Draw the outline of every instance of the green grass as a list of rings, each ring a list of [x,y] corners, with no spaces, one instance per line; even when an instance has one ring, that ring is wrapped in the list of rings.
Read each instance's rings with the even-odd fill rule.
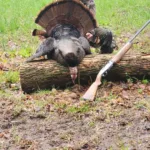
[[[0,0],[0,15],[1,13],[0,22],[0,51],[2,50],[6,50],[6,51],[11,49],[8,45],[8,41],[12,41],[17,44],[18,48],[19,47],[16,51],[22,49],[30,49],[35,50],[37,46],[37,44],[39,40],[38,39],[31,36],[31,33],[34,28],[37,28],[37,26],[34,22],[35,18],[39,12],[41,8],[42,8],[46,5],[52,1],[50,0],[42,0],[41,2],[33,0],[20,1],[14,0],[8,0],[4,1]],[[29,55],[25,54],[26,57]]]
[[[87,103],[84,104],[80,106],[71,106],[67,108],[66,107],[66,112],[74,114],[77,113],[84,113],[90,111],[91,109],[90,105]]]
[[[150,19],[150,1],[148,0],[140,1],[142,0],[128,0],[124,1],[118,0],[98,0],[96,1],[97,7],[97,14],[98,22],[103,26],[107,26],[115,31],[121,31],[119,32],[127,31],[131,31],[133,28],[133,31],[136,30],[142,26],[146,21]]]
[[[15,0],[9,0],[3,1],[1,0],[0,11],[0,13],[4,15],[1,15],[0,32],[3,33],[10,33],[19,34],[17,33],[21,34],[19,35],[24,34],[28,35],[33,28],[35,27],[34,19],[37,15],[41,8],[48,4],[51,1],[49,0],[43,0],[40,2],[38,2],[34,0],[19,1]]]
[[[6,0],[4,1],[0,0],[0,15],[1,13],[0,22],[0,50],[9,50],[8,44],[7,46],[8,41],[12,41],[19,45],[19,49],[27,48],[28,49],[33,49],[35,50],[38,43],[38,38],[31,37],[31,33],[33,29],[37,27],[38,26],[34,23],[34,19],[37,15],[41,8],[42,8],[46,5],[52,1],[53,0],[43,0],[39,1],[31,0],[22,1],[14,0]],[[96,17],[98,21],[100,26],[103,26],[111,29],[117,34],[121,34],[119,33],[124,32],[131,31],[133,28],[133,32],[139,28],[146,21],[150,19],[150,1],[148,0],[140,1],[142,0],[128,0],[124,1],[118,0],[95,0],[96,3],[97,13]],[[25,55],[26,57],[29,55]]]
[[[0,83],[4,82],[5,83],[15,83],[19,81],[19,72],[15,71],[8,71],[6,72],[0,72]]]

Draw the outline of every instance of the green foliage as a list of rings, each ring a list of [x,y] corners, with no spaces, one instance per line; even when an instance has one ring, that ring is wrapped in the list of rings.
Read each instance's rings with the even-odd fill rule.
[[[26,48],[28,49],[21,49],[18,51],[18,55],[24,58],[26,58],[30,56],[32,52],[32,49],[30,48]]]
[[[84,113],[90,111],[91,108],[89,104],[87,103],[84,104],[80,106],[73,106],[67,107],[66,111],[69,113]]]
[[[46,89],[44,90],[37,91],[38,94],[43,95],[51,94],[51,91]]]
[[[110,92],[108,97],[106,98],[109,100],[116,99],[118,96],[114,94],[111,92]]]
[[[143,79],[142,82],[144,84],[148,84],[149,82],[149,80],[147,79]]]
[[[143,91],[143,89],[138,89],[138,91],[141,95]]]
[[[15,71],[9,71],[7,72],[0,72],[0,83],[4,82],[7,83],[15,83],[19,81],[19,72]]]

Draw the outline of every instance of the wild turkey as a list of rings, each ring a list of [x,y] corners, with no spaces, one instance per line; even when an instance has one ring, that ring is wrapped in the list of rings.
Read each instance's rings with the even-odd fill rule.
[[[90,45],[88,41],[85,37],[86,33],[97,28],[97,24],[95,19],[93,15],[89,10],[89,9],[82,4],[79,0],[61,0],[56,2],[52,3],[47,6],[40,12],[35,21],[35,23],[39,24],[41,27],[45,29],[45,31],[43,31],[35,29],[33,32],[33,36],[40,35],[41,35],[47,38],[39,47],[34,55],[33,55],[26,61],[28,62],[32,61],[32,60],[41,56],[47,55],[48,58],[56,60],[59,63],[65,66],[68,66],[70,70],[71,77],[73,81],[74,82],[77,76],[77,67],[79,64],[87,54],[91,54],[90,47]]]

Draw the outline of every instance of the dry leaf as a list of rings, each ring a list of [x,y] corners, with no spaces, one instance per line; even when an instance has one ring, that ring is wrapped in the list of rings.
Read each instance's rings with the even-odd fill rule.
[[[127,99],[129,99],[129,96],[128,92],[123,90],[122,93],[122,98]]]

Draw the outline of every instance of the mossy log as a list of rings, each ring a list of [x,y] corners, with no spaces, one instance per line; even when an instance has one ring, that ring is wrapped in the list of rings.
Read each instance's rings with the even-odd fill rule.
[[[21,65],[20,70],[20,79],[22,90],[27,93],[42,89],[49,89],[53,87],[67,87],[73,84],[69,73],[69,69],[66,67],[64,67],[52,60],[40,60],[38,61],[34,61],[29,63],[25,63]],[[122,60],[117,64],[115,64],[106,77],[109,78],[115,79],[124,78],[128,76],[150,76],[150,54],[145,55],[141,54],[136,54],[132,55],[126,54]],[[78,73],[78,78],[75,83],[85,84],[83,83],[92,83],[100,69],[111,59],[113,55],[104,54],[101,54],[97,55],[87,55],[79,66],[78,69],[79,75]]]

